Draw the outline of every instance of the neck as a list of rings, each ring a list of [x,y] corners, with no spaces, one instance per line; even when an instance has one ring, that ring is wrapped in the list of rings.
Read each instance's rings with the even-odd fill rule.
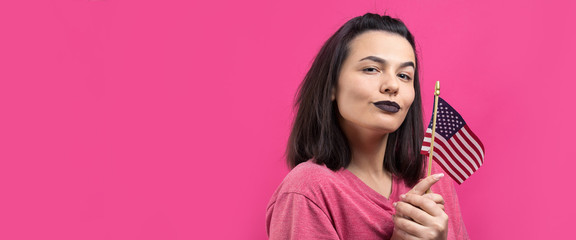
[[[352,156],[348,170],[359,175],[366,175],[377,178],[389,176],[388,172],[384,170],[383,164],[388,137],[388,133],[374,133],[374,131],[366,129],[354,129],[344,126],[343,125],[343,130],[349,142]]]

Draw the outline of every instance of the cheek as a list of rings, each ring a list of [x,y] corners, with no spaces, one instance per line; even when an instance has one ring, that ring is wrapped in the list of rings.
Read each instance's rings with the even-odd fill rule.
[[[413,89],[411,93],[409,96],[408,100],[408,104],[411,106],[414,101],[415,97],[415,92]]]
[[[360,107],[365,104],[369,103],[371,95],[370,89],[374,87],[368,86],[365,82],[359,81],[348,81],[343,83],[340,87],[341,91],[339,91],[337,95],[337,99],[338,103],[344,105],[341,107],[353,107],[356,109]]]
[[[363,83],[357,82],[345,82],[339,86],[340,91],[337,91],[336,99],[339,111],[341,116],[345,119],[355,122],[359,119],[364,119],[361,116],[367,112],[366,106],[368,105],[370,96],[369,92],[365,90],[365,87],[361,85]]]
[[[408,112],[410,108],[411,108],[415,98],[415,91],[413,90],[407,94],[405,98],[405,105],[409,107],[405,108],[405,117]]]
[[[415,90],[413,84],[413,82],[412,82],[409,84],[405,85],[405,89],[408,90],[405,92],[405,96],[403,97],[406,105],[409,106],[411,106],[414,101],[415,97]]]

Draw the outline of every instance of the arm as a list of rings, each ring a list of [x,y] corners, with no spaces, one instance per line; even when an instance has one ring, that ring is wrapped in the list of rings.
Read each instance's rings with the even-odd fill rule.
[[[331,220],[325,212],[316,204],[304,195],[297,193],[284,193],[267,211],[267,233],[270,240],[281,239],[340,239],[333,225]]]

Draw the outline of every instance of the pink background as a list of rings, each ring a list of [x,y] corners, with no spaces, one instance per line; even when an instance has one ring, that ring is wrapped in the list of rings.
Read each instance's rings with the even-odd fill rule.
[[[573,1],[460,1],[336,1],[332,0],[250,1],[208,1],[70,0],[65,1],[1,1],[0,11],[0,239],[265,239],[265,208],[270,196],[288,171],[284,164],[283,155],[292,117],[291,105],[297,87],[322,43],[347,20],[368,11],[388,14],[403,19],[415,35],[421,53],[426,119],[430,116],[434,80],[441,80],[443,97],[459,110],[484,143],[487,152],[484,167],[458,188],[464,220],[473,239],[549,239],[573,237],[575,215],[573,174],[576,163],[571,142],[576,134],[573,123],[576,82],[574,76],[576,6]]]

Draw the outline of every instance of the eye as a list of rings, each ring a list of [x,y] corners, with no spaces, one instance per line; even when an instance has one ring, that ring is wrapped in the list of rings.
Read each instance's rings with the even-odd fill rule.
[[[379,69],[374,67],[367,67],[362,70],[364,72],[371,73],[375,73],[379,72]]]
[[[409,75],[401,73],[402,74],[398,74],[399,77],[406,80],[412,80],[412,79]]]

